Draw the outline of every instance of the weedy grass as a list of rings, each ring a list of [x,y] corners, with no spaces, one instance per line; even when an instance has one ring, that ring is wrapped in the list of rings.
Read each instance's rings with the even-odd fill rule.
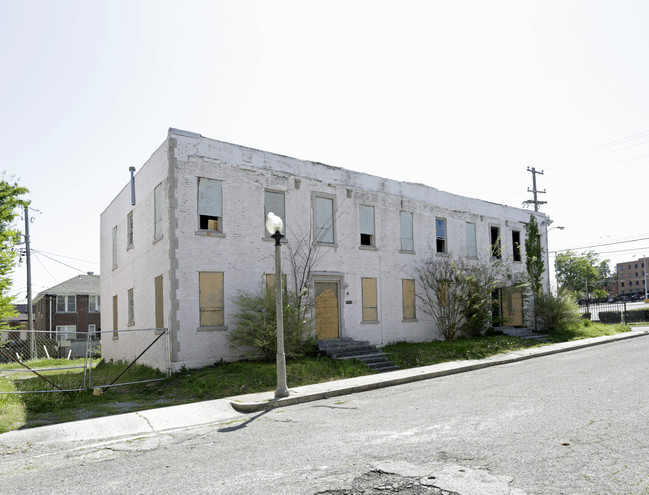
[[[274,390],[276,386],[276,366],[274,362],[253,361],[247,362],[222,363],[196,370],[184,369],[158,381],[103,388],[103,395],[95,396],[91,390],[67,392],[12,394],[0,394],[0,433],[12,430],[166,406]],[[383,350],[390,360],[402,368],[407,368],[465,359],[479,359],[497,354],[544,344],[532,340],[502,335],[491,335],[483,337],[421,343],[399,342],[385,346]],[[310,356],[305,358],[287,360],[287,380],[289,387],[293,387],[365,375],[372,373],[366,365],[354,360],[335,360],[322,356]],[[630,330],[625,325],[602,325],[584,321],[568,329],[549,334],[557,342],[614,334]],[[13,376],[6,369],[9,364],[0,366],[0,392],[39,390],[46,388],[47,384],[29,372]],[[92,371],[94,384],[106,385],[126,368],[125,364],[99,362]],[[53,382],[74,388],[83,382],[83,374],[78,370],[44,371]],[[158,371],[143,365],[135,365],[124,376],[127,382],[139,378],[150,379],[161,378],[162,374]],[[46,368],[60,363],[39,363],[33,367]]]
[[[622,324],[604,324],[594,323],[589,320],[585,319],[564,329],[552,331],[548,333],[555,342],[564,342],[608,335],[613,335],[630,331],[630,327]]]
[[[402,368],[407,368],[431,365],[449,361],[475,359],[481,359],[492,355],[536,346],[541,344],[532,340],[503,335],[492,335],[483,337],[458,339],[451,342],[447,341],[436,341],[421,343],[398,342],[383,347],[383,351],[392,362]]]

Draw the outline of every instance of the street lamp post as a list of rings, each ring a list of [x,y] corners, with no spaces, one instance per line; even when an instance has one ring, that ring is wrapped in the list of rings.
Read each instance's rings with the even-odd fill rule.
[[[275,242],[275,285],[276,307],[277,345],[277,352],[276,356],[277,368],[277,388],[275,394],[275,398],[289,397],[289,391],[287,387],[286,370],[284,343],[283,318],[282,289],[281,254],[281,239],[285,237],[282,233],[283,227],[283,222],[281,218],[270,211],[267,215],[266,228]]]

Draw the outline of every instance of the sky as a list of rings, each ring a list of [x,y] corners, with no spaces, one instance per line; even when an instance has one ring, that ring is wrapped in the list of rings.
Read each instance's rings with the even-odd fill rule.
[[[648,190],[649,178],[649,28],[649,2],[642,0],[482,0],[428,1],[149,0],[0,0],[0,94],[3,100],[0,121],[1,170],[29,189],[33,295],[83,272],[99,272],[99,215],[129,180],[129,166],[140,168],[165,139],[169,126],[199,133],[206,137],[402,181],[421,183],[449,192],[519,207],[532,198],[532,167],[544,173],[536,178],[543,210],[553,221],[549,235],[550,262],[558,250],[594,250],[613,264],[649,254]],[[27,301],[25,262],[15,270],[12,292],[19,303]],[[24,231],[24,216],[17,217],[17,225]]]

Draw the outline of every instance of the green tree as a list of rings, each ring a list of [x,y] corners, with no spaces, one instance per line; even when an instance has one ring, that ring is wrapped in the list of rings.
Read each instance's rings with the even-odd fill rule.
[[[27,188],[22,187],[12,178],[7,178],[4,174],[0,180],[0,328],[6,328],[6,318],[15,315],[13,296],[8,294],[12,282],[9,276],[17,263],[17,254],[14,248],[19,237],[19,232],[14,225],[14,221],[17,215],[17,208],[26,206],[28,202],[20,197],[28,192]]]
[[[580,255],[570,250],[564,253],[558,253],[555,263],[557,281],[561,290],[566,290],[575,293],[585,293],[587,283],[589,294],[594,294],[602,289],[603,284],[606,278],[610,273],[608,265],[609,260],[600,261],[599,256],[593,251],[588,251],[584,252]]]
[[[534,316],[534,329],[537,330],[537,297],[542,291],[542,275],[545,270],[544,259],[544,252],[541,243],[541,238],[538,223],[534,215],[530,215],[530,219],[526,226],[525,250],[526,256],[527,283],[532,296],[532,304]]]

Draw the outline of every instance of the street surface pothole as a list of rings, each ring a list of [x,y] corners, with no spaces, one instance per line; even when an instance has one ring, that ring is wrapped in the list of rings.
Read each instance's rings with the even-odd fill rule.
[[[460,495],[456,492],[448,491],[435,486],[436,477],[430,476],[421,478],[414,476],[405,476],[393,473],[388,473],[377,469],[364,474],[354,479],[351,488],[347,489],[328,490],[319,492],[313,495],[366,495],[400,493],[407,495]]]

